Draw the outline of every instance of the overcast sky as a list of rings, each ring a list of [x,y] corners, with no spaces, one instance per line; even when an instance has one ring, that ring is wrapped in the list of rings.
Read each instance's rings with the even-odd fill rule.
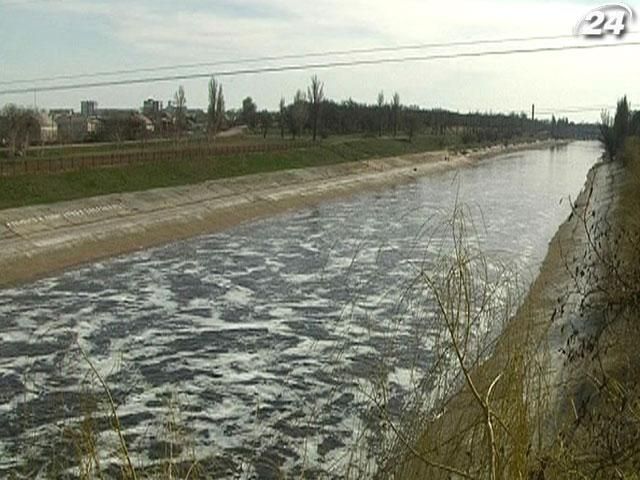
[[[315,1],[299,0],[0,0],[0,81],[197,62],[243,59],[252,57],[411,44],[418,43],[571,34],[577,21],[591,8],[601,5],[603,1],[534,1],[328,0]],[[310,76],[315,73],[324,81],[326,94],[335,100],[349,99],[373,103],[381,89],[390,97],[397,90],[403,103],[465,111],[528,111],[533,102],[541,110],[606,106],[625,93],[640,104],[640,45],[612,49],[574,51],[466,59],[456,59],[299,72],[273,73],[222,78],[228,107],[239,107],[242,99],[250,94],[261,108],[275,109],[282,95],[289,101],[297,88],[306,88]],[[180,81],[37,94],[35,100],[41,108],[71,106],[78,109],[81,99],[95,99],[104,107],[140,106],[144,98],[153,97],[168,102]],[[428,54],[506,48],[602,42],[606,40],[579,39],[505,45],[446,48],[374,55],[381,56]],[[205,107],[207,100],[206,79],[183,81],[189,107]],[[34,94],[0,95],[0,105],[9,102],[33,106]],[[598,119],[597,111],[569,117],[573,119]],[[199,68],[166,73],[209,72],[213,67]],[[639,41],[640,36],[627,35],[622,42]],[[287,64],[311,61],[288,59]],[[269,62],[261,61],[250,66],[265,66]],[[226,70],[238,67],[229,65],[216,68]]]

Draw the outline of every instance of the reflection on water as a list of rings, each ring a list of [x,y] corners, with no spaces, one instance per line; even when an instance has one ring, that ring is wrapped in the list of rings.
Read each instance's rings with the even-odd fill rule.
[[[471,207],[479,241],[494,261],[514,262],[530,279],[544,256],[548,241],[569,211],[568,196],[576,197],[599,152],[596,143],[575,143],[563,148],[509,154],[464,170],[430,176],[416,182],[237,227],[231,230],[99,263],[23,287],[0,292],[0,472],[18,461],[20,438],[33,438],[38,432],[55,432],[53,425],[83,415],[77,387],[88,370],[72,352],[77,340],[86,350],[113,389],[128,438],[138,458],[153,458],[154,437],[172,395],[179,401],[181,421],[188,426],[199,456],[226,457],[237,465],[248,459],[261,477],[264,463],[330,467],[352,442],[361,411],[353,384],[367,375],[391,342],[400,347],[391,365],[400,385],[409,363],[426,366],[431,358],[427,342],[417,346],[411,322],[398,323],[390,336],[389,319],[411,318],[409,307],[397,300],[415,272],[415,264],[426,260],[448,241],[444,231],[434,229],[451,210],[457,198]]]

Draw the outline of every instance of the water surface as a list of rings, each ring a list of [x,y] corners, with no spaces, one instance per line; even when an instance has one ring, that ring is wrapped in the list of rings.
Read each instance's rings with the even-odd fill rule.
[[[81,344],[113,390],[132,450],[145,463],[162,455],[162,423],[173,401],[198,457],[222,457],[231,471],[245,471],[265,478],[273,474],[273,465],[304,465],[329,470],[343,458],[357,433],[363,410],[355,384],[370,377],[380,358],[393,349],[393,358],[387,361],[398,384],[406,383],[407,371],[430,361],[428,336],[417,338],[411,322],[401,320],[416,317],[408,302],[398,302],[420,265],[450,240],[448,232],[438,229],[457,201],[469,205],[476,225],[476,237],[491,260],[516,264],[524,277],[531,280],[545,255],[547,244],[569,212],[568,196],[576,197],[600,152],[596,143],[580,142],[561,148],[507,154],[467,169],[428,176],[410,184],[364,194],[162,247],[101,262],[32,284],[0,292],[0,473],[25,458],[25,445],[48,444],[46,439],[84,414],[80,391],[88,369],[77,354],[76,343]]]

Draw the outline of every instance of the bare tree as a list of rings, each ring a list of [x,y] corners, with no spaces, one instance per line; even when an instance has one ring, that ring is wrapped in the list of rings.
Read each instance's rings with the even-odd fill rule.
[[[382,136],[384,124],[384,120],[385,112],[384,113],[385,101],[384,92],[380,91],[377,98],[377,102],[379,119],[379,136]]]
[[[17,106],[12,104],[4,106],[2,113],[4,127],[3,129],[2,136],[6,138],[6,142],[8,147],[8,153],[11,158],[15,155],[19,131],[20,116],[20,112]]]
[[[256,127],[258,114],[257,111],[257,106],[252,97],[246,97],[242,103],[241,117],[241,121],[252,129]]]
[[[209,132],[215,135],[216,112],[217,102],[218,88],[218,84],[214,77],[211,77],[208,86],[208,93],[209,101],[207,115],[208,113],[208,126]]]
[[[262,133],[264,138],[266,139],[269,129],[272,124],[272,116],[270,112],[266,110],[262,110],[258,115],[259,122]]]
[[[224,115],[224,101],[222,85],[218,84],[214,77],[212,77],[209,83],[209,94],[208,117],[208,127],[209,133],[214,139],[221,126]]]
[[[290,116],[291,124],[291,130],[294,140],[299,135],[301,135],[307,119],[307,103],[305,95],[300,89],[295,94]]]
[[[281,138],[284,139],[285,126],[286,120],[286,105],[284,97],[281,97],[279,107],[279,121]]]
[[[35,111],[29,110],[23,110],[20,119],[20,139],[21,141],[20,150],[23,155],[26,155],[31,142],[39,140],[40,136],[40,123]]]
[[[174,99],[176,108],[175,113],[175,119],[176,133],[178,138],[181,136],[182,132],[186,127],[186,99],[185,92],[183,86],[179,86],[178,91],[174,95]]]
[[[222,125],[225,120],[225,103],[222,86],[221,84],[218,91],[216,110],[216,130],[219,130],[222,126]]]
[[[407,132],[410,142],[412,142],[417,129],[419,125],[419,116],[418,118],[419,107],[409,109],[406,113],[405,118]]]
[[[313,140],[315,143],[317,136],[317,128],[319,119],[321,104],[324,99],[324,90],[323,92],[324,83],[319,81],[318,77],[315,74],[311,79],[311,84],[308,89],[308,99],[310,104],[311,110],[312,130]]]
[[[2,131],[0,131],[0,137],[5,138],[8,148],[8,153],[10,157],[17,155],[26,154],[32,141],[39,139],[40,133],[40,124],[36,112],[26,109],[22,109],[13,104],[9,104],[4,107],[1,114],[2,120],[0,123],[2,126]]]
[[[398,128],[400,108],[400,97],[397,92],[393,94],[392,105],[392,110],[393,130],[393,134],[396,138]]]

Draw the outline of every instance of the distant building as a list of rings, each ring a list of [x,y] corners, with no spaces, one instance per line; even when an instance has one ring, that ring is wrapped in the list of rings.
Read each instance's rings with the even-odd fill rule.
[[[99,109],[95,118],[97,122],[93,138],[98,141],[111,142],[129,141],[147,138],[148,135],[154,132],[155,127],[152,121],[138,111],[130,109]]]
[[[100,123],[99,118],[94,116],[87,119],[87,131],[88,135],[87,139],[95,139]]]
[[[176,107],[172,100],[169,100],[165,109],[164,108],[164,112],[165,112],[172,116],[175,115],[176,109]]]
[[[154,118],[162,112],[162,108],[163,106],[161,101],[156,100],[151,97],[143,102],[143,106],[142,110],[142,114],[150,118]]]
[[[52,143],[57,141],[58,137],[58,129],[57,124],[51,112],[47,113],[43,111],[38,113],[38,119],[40,126],[40,138],[43,143]]]
[[[96,115],[97,114],[98,104],[96,101],[92,100],[86,100],[81,102],[81,115],[85,117],[91,117]]]
[[[121,120],[130,118],[132,116],[138,114],[138,110],[132,109],[103,108],[101,109],[96,109],[95,116],[103,120],[114,119],[114,120],[119,119]]]
[[[155,132],[155,124],[148,116],[144,115],[139,115],[139,120],[144,123],[144,126],[147,133],[151,134]]]
[[[58,109],[50,109],[49,112],[49,116],[54,120],[61,116],[73,115],[74,113],[74,109],[60,108]]]
[[[163,110],[159,115],[152,119],[154,123],[154,132],[156,135],[165,136],[170,134],[174,129],[174,116]]]
[[[60,143],[77,143],[86,141],[89,137],[90,131],[90,120],[82,114],[73,114],[69,115],[59,115],[54,119],[57,126],[57,138]]]
[[[207,130],[208,118],[207,114],[204,110],[200,109],[187,109],[186,115],[187,117],[188,130],[196,132],[206,132]]]

